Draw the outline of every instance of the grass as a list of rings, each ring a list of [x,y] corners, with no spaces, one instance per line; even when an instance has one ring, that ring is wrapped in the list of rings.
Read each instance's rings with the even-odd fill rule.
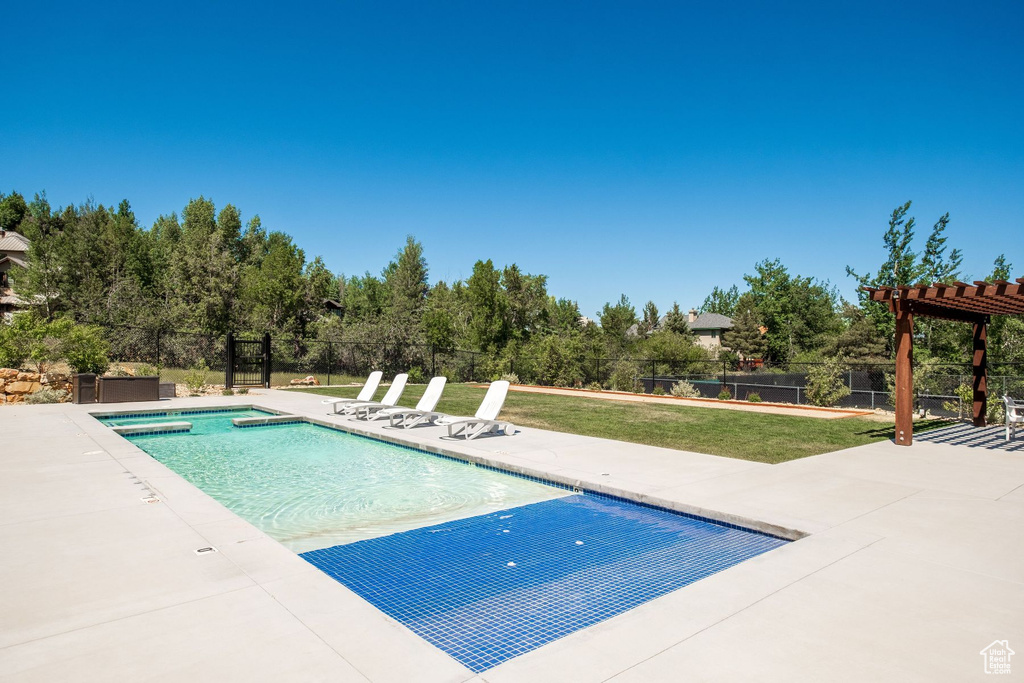
[[[892,438],[893,425],[876,419],[858,418],[825,419],[657,404],[620,402],[577,397],[514,392],[509,393],[501,417],[517,425],[768,463],[777,463]],[[473,415],[486,390],[473,385],[449,383],[438,406],[439,411],[457,415]],[[294,389],[328,396],[355,397],[360,387]],[[403,396],[402,405],[414,405],[425,389],[425,385],[409,385]],[[915,424],[915,432],[949,424],[942,420],[926,420]],[[378,399],[385,393],[383,388],[378,391]]]

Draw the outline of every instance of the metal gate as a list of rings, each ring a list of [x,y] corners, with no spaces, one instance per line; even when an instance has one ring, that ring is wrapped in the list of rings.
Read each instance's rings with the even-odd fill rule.
[[[271,371],[271,347],[269,334],[264,334],[262,339],[236,339],[232,333],[228,333],[226,346],[227,354],[225,388],[231,388],[236,386],[247,387],[270,387]]]

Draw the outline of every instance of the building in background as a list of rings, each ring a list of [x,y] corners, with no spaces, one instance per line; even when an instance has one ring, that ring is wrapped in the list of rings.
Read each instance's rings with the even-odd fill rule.
[[[24,307],[27,303],[13,291],[20,271],[24,271],[27,265],[28,239],[17,233],[0,229],[0,315],[8,319],[14,311]]]

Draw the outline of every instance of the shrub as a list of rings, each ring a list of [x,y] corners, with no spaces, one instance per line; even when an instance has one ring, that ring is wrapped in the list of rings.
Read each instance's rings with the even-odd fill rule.
[[[587,388],[592,391],[602,391],[603,387],[600,382],[594,381],[589,384]]]
[[[720,400],[730,400],[733,396],[727,387],[723,387],[719,393],[717,398]]]
[[[141,363],[136,365],[135,370],[135,376],[159,376],[159,370],[157,367],[147,363]]]
[[[641,387],[641,383],[639,379],[640,370],[638,364],[629,360],[618,360],[613,365],[609,381],[610,387],[615,390],[622,391],[638,392]]]
[[[20,369],[27,355],[27,351],[18,334],[17,327],[20,320],[27,317],[23,314],[14,317],[11,323],[5,323],[0,315],[0,367]]]
[[[108,355],[109,344],[103,339],[100,328],[89,325],[72,325],[65,329],[59,338],[57,353],[77,372],[102,374],[109,365]]]
[[[505,373],[500,376],[500,380],[508,381],[511,384],[521,384],[519,376],[515,373]]]
[[[758,392],[748,392],[746,399],[748,402],[752,402],[756,403],[759,402],[763,402]]]
[[[701,395],[699,391],[689,382],[685,380],[680,380],[673,385],[670,394],[677,397],[692,398],[699,398]]]
[[[829,359],[820,365],[813,366],[809,372],[806,387],[807,402],[812,405],[827,407],[834,406],[844,397],[850,394],[850,389],[844,381],[846,372],[845,359],[841,356],[836,356]]]
[[[667,394],[663,387],[657,386],[652,389],[652,395],[663,396]]]
[[[221,395],[226,396],[230,396],[234,395],[234,391],[230,388],[225,388],[221,391]]]
[[[25,396],[24,403],[29,404],[50,404],[59,403],[65,400],[68,395],[68,391],[47,388]]]
[[[128,369],[123,366],[115,364],[107,369],[106,374],[107,376],[116,377],[127,377],[132,376]]]
[[[425,371],[419,366],[412,366],[408,372],[408,382],[412,384],[424,384],[427,380]]]
[[[183,381],[191,396],[198,396],[202,394],[206,386],[206,376],[208,367],[204,359],[202,359],[185,373]]]
[[[236,393],[240,395],[244,395],[248,394],[249,390],[248,387],[241,387],[236,390]]]
[[[973,386],[962,382],[952,393],[960,400],[954,401],[944,401],[942,405],[944,409],[951,412],[957,411],[957,419],[962,419],[965,413],[970,414],[973,410]],[[971,409],[965,411],[966,406],[971,406]]]

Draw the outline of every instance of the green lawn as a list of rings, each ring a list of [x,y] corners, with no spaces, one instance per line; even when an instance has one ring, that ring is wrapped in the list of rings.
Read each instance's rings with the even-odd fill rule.
[[[893,424],[864,418],[821,419],[669,405],[620,402],[577,397],[514,392],[509,393],[501,417],[517,425],[769,463],[776,463],[892,438]],[[486,391],[474,385],[448,384],[438,407],[440,411],[457,415],[473,415]],[[295,389],[329,396],[352,397],[358,393],[359,387]],[[425,389],[425,385],[409,385],[403,396],[402,405],[414,405]],[[927,420],[914,425],[918,431],[948,424],[941,420]],[[385,390],[382,386],[376,398],[382,397]]]

